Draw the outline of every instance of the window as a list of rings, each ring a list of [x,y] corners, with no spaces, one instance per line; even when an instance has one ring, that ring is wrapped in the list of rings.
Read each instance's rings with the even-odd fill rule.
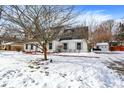
[[[26,49],[28,49],[28,44],[26,44]]]
[[[77,43],[77,50],[81,50],[81,43]]]
[[[38,44],[35,44],[35,51],[39,50],[38,49]]]
[[[31,44],[31,50],[33,50],[33,44]]]
[[[67,50],[67,43],[63,43],[64,47],[64,50]]]
[[[49,43],[49,49],[52,49],[52,43]]]

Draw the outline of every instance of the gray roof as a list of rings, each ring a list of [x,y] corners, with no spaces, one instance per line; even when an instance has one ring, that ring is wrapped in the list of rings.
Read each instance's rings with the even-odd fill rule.
[[[84,39],[88,40],[88,27],[84,26],[86,27],[80,27],[70,28],[72,27],[68,28],[60,27],[53,28],[50,30],[54,32],[54,35],[53,33],[54,36],[52,40],[55,40],[56,39],[61,41],[62,40],[78,39]],[[30,41],[36,41],[34,37],[33,39],[29,40]],[[35,35],[40,38],[41,38],[39,34]]]
[[[88,39],[88,27],[75,27],[77,28],[66,29],[64,30],[62,36],[61,35],[60,40],[64,40],[77,39]]]

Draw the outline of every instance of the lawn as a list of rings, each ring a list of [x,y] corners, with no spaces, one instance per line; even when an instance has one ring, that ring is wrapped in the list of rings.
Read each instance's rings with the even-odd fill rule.
[[[39,55],[25,54],[21,52],[20,52],[1,51],[0,54],[0,87],[15,88],[33,88],[31,87],[40,88],[100,88],[110,88],[108,87],[115,88],[113,87],[120,88],[120,87],[124,88],[124,76],[123,72],[124,68],[124,53],[119,52],[117,53],[95,54],[97,53],[61,53],[57,54],[57,53],[49,55],[49,60],[45,61],[43,59],[43,55]],[[121,72],[120,69],[117,69],[117,68],[121,68]]]

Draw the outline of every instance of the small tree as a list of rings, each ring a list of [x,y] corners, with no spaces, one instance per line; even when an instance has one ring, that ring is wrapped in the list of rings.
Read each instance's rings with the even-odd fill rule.
[[[72,6],[49,6],[45,5],[39,6],[25,5],[27,6],[4,6],[4,11],[3,9],[2,17],[6,22],[6,26],[4,28],[8,29],[7,27],[9,24],[9,28],[10,30],[10,26],[15,31],[17,30],[23,37],[23,35],[28,36],[30,35],[30,38],[26,38],[26,36],[24,41],[31,39],[29,40],[35,40],[40,45],[39,48],[43,51],[44,55],[44,59],[47,60],[47,48],[46,46],[47,44],[58,36],[60,31],[52,31],[52,28],[57,27],[61,27],[63,26],[72,24],[72,18],[73,20],[76,16],[73,12],[74,7]]]

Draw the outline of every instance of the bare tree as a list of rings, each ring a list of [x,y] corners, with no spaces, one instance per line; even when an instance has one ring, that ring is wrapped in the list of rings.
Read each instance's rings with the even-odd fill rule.
[[[0,9],[0,20],[1,18],[2,13],[3,9],[3,6],[1,4]]]
[[[83,25],[84,26],[88,26],[89,34],[88,32],[89,36],[89,41],[92,42],[92,38],[93,38],[92,34],[95,30],[98,25],[98,23],[96,19],[96,16],[94,14],[91,14],[91,15],[87,17],[89,18],[85,17],[87,18],[83,18],[82,26]]]
[[[99,24],[97,19],[95,15],[91,13],[92,14],[88,15],[88,19],[86,15],[86,19],[85,16],[83,19],[82,26],[87,26],[88,28],[88,39],[86,40],[89,52],[91,49],[92,47],[93,49],[94,44],[93,46],[94,43],[93,38],[94,38],[93,34],[95,30]],[[83,17],[83,16],[82,15],[82,17]]]
[[[119,27],[118,25],[117,30],[115,34],[115,40],[120,41],[124,41],[124,24],[123,23],[119,23]]]
[[[108,20],[102,23],[102,24],[104,28],[107,32],[109,36],[109,41],[110,43],[113,39],[113,35],[112,32],[113,34],[114,21],[115,20]]]
[[[39,48],[43,51],[44,55],[44,59],[47,60],[47,47],[46,47],[49,42],[56,38],[59,33],[59,31],[53,31],[51,30],[55,27],[61,27],[63,26],[72,24],[72,19],[74,19],[76,17],[73,12],[74,7],[72,6],[46,6],[48,5],[36,6],[27,5],[25,6],[4,6],[4,9],[2,14],[2,18],[6,21],[6,25],[4,27],[5,29],[9,29],[8,31],[11,31],[13,30],[18,32],[19,33],[23,36],[24,33],[27,36],[31,36],[30,40],[35,40],[40,45]],[[29,38],[25,38],[25,42],[27,40],[29,40]],[[10,30],[10,26],[12,29]],[[9,26],[8,28],[6,27]]]
[[[112,33],[112,29],[114,25],[114,21],[113,20],[109,20],[107,21],[106,21],[102,23],[98,26],[93,34],[93,39],[94,43],[101,42],[111,42],[113,38]]]

